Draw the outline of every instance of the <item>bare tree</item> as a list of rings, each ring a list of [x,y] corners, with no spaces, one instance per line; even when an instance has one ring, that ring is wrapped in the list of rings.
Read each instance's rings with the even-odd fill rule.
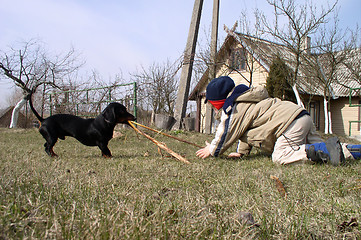
[[[292,60],[293,62],[294,76],[292,84],[290,83],[293,87],[298,104],[303,106],[302,100],[300,98],[297,90],[299,73],[302,62],[303,55],[308,54],[309,46],[306,45],[308,36],[314,33],[322,24],[327,23],[329,14],[334,11],[337,1],[329,7],[325,9],[323,8],[319,11],[313,3],[309,0],[299,3],[299,1],[293,0],[267,0],[274,10],[274,17],[273,22],[263,14],[262,17],[262,24],[266,33],[271,34],[276,39],[282,42],[286,46],[287,46],[294,56]]]
[[[60,91],[55,89],[50,93],[51,97],[51,103],[49,103],[52,107],[56,113],[68,113],[76,115],[85,115],[87,116],[101,111],[102,102],[103,103],[110,99],[109,98],[110,85],[115,87],[116,83],[111,83],[107,86],[97,71],[93,70],[84,82],[79,81],[75,82],[70,79],[64,82],[62,86]]]
[[[26,42],[23,42],[19,48],[12,47],[8,52],[2,52],[0,58],[1,80],[5,78],[12,80],[16,86],[22,89],[24,98],[18,102],[13,111],[11,125],[10,123],[10,128],[16,128],[18,113],[25,104],[27,100],[26,97],[30,92],[35,92],[38,87],[42,85],[49,87],[61,88],[63,78],[77,70],[82,64],[77,61],[78,57],[73,49],[64,55],[50,56],[50,54],[46,52],[44,45],[37,40],[31,40]]]
[[[342,63],[347,69],[351,74],[351,78],[357,81],[361,84],[361,37],[360,30],[361,30],[358,26],[353,30],[349,30],[350,36],[349,40],[345,42],[343,49],[343,51],[345,55],[345,59]]]
[[[330,100],[336,98],[333,91],[332,87],[337,81],[338,74],[342,69],[342,65],[346,59],[346,55],[342,50],[343,43],[346,39],[346,34],[338,25],[338,19],[337,12],[335,12],[333,24],[331,21],[329,24],[318,29],[318,38],[316,38],[315,50],[318,54],[307,55],[303,55],[303,60],[306,64],[306,69],[310,70],[309,74],[313,80],[314,86],[317,81],[317,87],[322,88],[322,92],[324,100],[325,128],[325,134],[332,134],[332,121],[330,109]]]
[[[251,18],[246,10],[241,12],[239,23],[240,31],[242,34],[239,35],[239,39],[245,51],[241,54],[245,54],[244,59],[245,70],[246,68],[248,73],[249,71],[249,75],[248,79],[240,72],[236,70],[246,81],[248,81],[250,86],[253,84],[253,74],[259,69],[255,69],[258,64],[255,64],[257,60],[255,56],[259,54],[256,49],[258,49],[257,45],[259,44],[259,39],[262,39],[263,35],[265,34],[261,26],[262,22],[262,15],[258,9],[255,9],[253,13],[254,19]],[[237,25],[234,25],[233,28],[234,30]],[[227,29],[226,30],[228,33]]]
[[[226,74],[230,71],[234,71],[241,75],[251,86],[252,80],[252,74],[254,71],[254,64],[255,59],[253,58],[251,54],[246,55],[245,50],[243,56],[236,56],[239,58],[244,57],[246,64],[251,76],[250,80],[239,70],[237,66],[233,66],[233,64],[229,64],[225,61],[219,59],[215,59],[215,64],[211,57],[211,47],[210,36],[209,32],[204,31],[204,39],[206,39],[205,44],[199,41],[197,47],[197,51],[194,62],[194,75],[193,82],[198,82],[201,77],[205,74],[207,70],[210,71],[210,66],[215,65],[216,69],[220,69],[224,66],[226,66],[221,74]],[[234,33],[235,30],[238,25],[237,21],[232,28],[233,29],[228,29],[228,27],[224,26],[224,30],[230,35],[239,40],[242,41],[241,37]],[[232,52],[238,52],[239,49],[236,49]],[[246,49],[252,52],[252,49]]]
[[[211,42],[211,32],[208,28],[208,30],[203,29],[203,34],[197,42],[197,49],[194,61],[193,69],[192,82],[194,86],[194,83],[199,81],[199,80],[202,76],[206,72],[212,61],[211,60],[210,48]]]
[[[176,99],[176,95],[178,87],[178,81],[177,72],[181,69],[181,65],[179,61],[172,63],[168,60],[165,64],[152,63],[147,70],[143,66],[141,71],[131,75],[138,84],[138,102],[143,108],[149,106],[151,110],[155,113],[165,113],[170,115],[174,115],[174,104]]]

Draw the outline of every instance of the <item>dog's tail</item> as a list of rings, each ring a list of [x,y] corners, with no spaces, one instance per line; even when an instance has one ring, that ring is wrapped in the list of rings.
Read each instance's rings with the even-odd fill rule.
[[[32,91],[28,94],[27,99],[28,101],[29,99],[29,104],[32,111],[36,117],[40,122],[43,122],[44,120],[45,119],[41,117],[35,109],[33,105],[32,100],[33,91]]]

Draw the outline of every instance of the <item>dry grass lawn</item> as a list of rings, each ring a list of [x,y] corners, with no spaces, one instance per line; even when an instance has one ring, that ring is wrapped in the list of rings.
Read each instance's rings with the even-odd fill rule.
[[[102,158],[99,149],[84,146],[70,138],[58,142],[54,149],[59,158],[49,158],[45,153],[43,147],[44,141],[36,129],[26,130],[0,129],[0,239],[361,239],[361,161],[348,161],[343,166],[315,165],[279,166],[271,162],[270,158],[255,150],[250,156],[239,160],[231,160],[224,158],[202,160],[195,157],[196,147],[153,133],[148,134],[165,143],[168,147],[187,158],[192,164],[187,165],[174,159],[164,152],[162,157],[153,143],[129,129],[125,129],[112,140],[109,145],[114,157],[110,159]],[[169,132],[179,137],[201,145],[207,140],[211,140],[212,136],[186,132]],[[287,195],[280,193],[275,181],[271,176],[277,177],[283,185]],[[244,211],[252,214],[254,222],[247,222],[241,217]]]

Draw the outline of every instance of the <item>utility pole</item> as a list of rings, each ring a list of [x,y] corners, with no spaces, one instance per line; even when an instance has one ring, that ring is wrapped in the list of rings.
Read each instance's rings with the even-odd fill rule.
[[[217,47],[218,33],[219,13],[219,4],[220,0],[214,0],[213,2],[213,6],[212,25],[211,39],[210,54],[210,58],[211,62],[210,65],[209,78],[210,80],[216,77],[216,59]]]
[[[209,81],[216,77],[216,59],[217,47],[218,33],[219,11],[219,4],[220,0],[214,0],[213,3],[212,27],[211,37],[210,54],[209,76]],[[205,133],[210,134],[212,129],[212,108],[208,105],[206,105],[205,118],[206,119],[205,126]]]
[[[194,5],[190,26],[188,36],[186,47],[184,54],[183,66],[182,68],[177,97],[174,114],[176,121],[175,125],[172,127],[175,129],[181,129],[182,125],[182,120],[185,116],[187,104],[189,93],[190,84],[192,73],[194,59],[196,46],[198,35],[202,9],[203,4],[203,0],[195,0]]]

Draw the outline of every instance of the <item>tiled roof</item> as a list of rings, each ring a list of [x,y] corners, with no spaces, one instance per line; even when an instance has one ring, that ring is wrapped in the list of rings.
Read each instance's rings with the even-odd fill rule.
[[[257,58],[260,58],[266,70],[269,71],[269,68],[275,56],[279,56],[286,61],[287,65],[292,69],[295,70],[296,60],[296,55],[286,46],[265,40],[241,34],[235,34],[236,38],[243,46],[246,45],[251,49],[251,54],[256,54]],[[300,62],[307,61],[312,62],[312,65],[316,66],[320,66],[320,68],[314,69],[310,69],[309,65],[303,64],[300,65],[297,85],[300,91],[307,94],[311,94],[323,96],[324,89],[320,86],[324,86],[317,76],[318,75],[322,75],[323,70],[327,72],[327,65],[328,63],[325,56],[319,55],[309,55],[303,54],[303,58]],[[361,88],[360,82],[355,79],[349,69],[345,66],[340,64],[335,72],[335,77],[336,81],[333,81],[330,85],[329,91],[336,97],[345,97],[349,96],[350,88]],[[352,58],[345,61],[350,62],[360,62],[361,58],[361,52],[358,48],[354,53]],[[338,55],[343,54],[340,51]]]

